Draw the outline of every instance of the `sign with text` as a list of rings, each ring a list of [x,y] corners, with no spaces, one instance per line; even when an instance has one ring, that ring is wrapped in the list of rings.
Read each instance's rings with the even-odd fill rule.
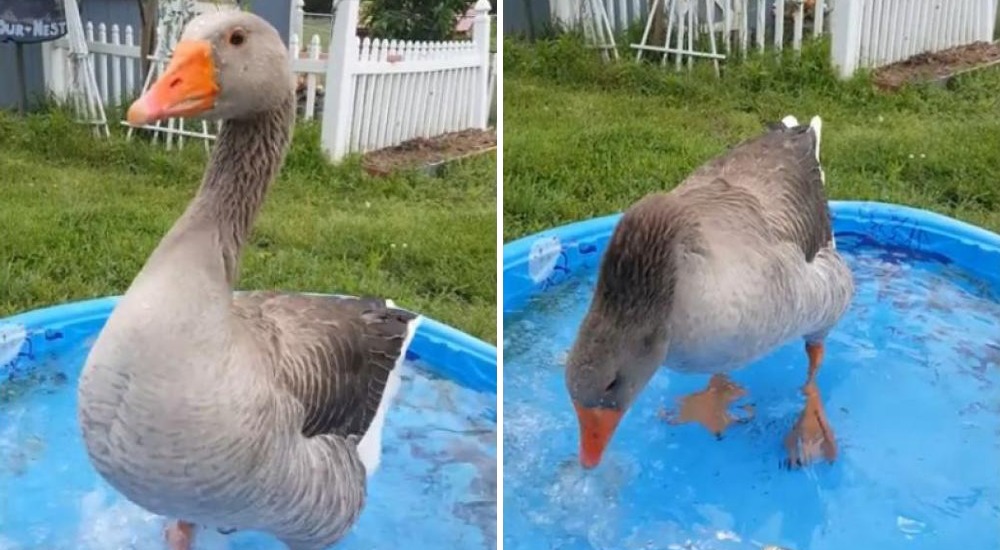
[[[9,41],[21,43],[34,43],[55,40],[67,34],[67,27],[63,0],[0,0],[0,42]]]

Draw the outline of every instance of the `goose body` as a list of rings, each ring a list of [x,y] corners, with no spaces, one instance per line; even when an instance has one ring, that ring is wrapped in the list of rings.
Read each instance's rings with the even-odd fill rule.
[[[836,249],[819,158],[821,121],[815,117],[809,126],[790,118],[703,165],[671,192],[649,194],[626,211],[616,228],[604,256],[594,297],[567,362],[567,384],[581,421],[581,459],[586,466],[595,466],[623,413],[660,365],[682,372],[724,374],[748,364],[794,339],[803,338],[810,352],[809,386],[821,358],[823,340],[848,308],[853,295],[853,276]],[[697,398],[710,401],[713,420],[698,420],[719,432],[729,421],[721,407],[730,401],[723,390],[735,388],[730,382],[714,378],[708,390]]]
[[[853,278],[844,260],[836,251],[819,164],[813,154],[818,145],[818,125],[775,129],[701,168],[672,193],[655,196],[635,206],[631,214],[641,219],[647,215],[669,217],[673,223],[683,219],[690,236],[677,247],[678,258],[673,303],[665,313],[672,341],[664,364],[676,370],[715,374],[744,366],[795,338],[822,339],[847,309],[853,294]]]
[[[188,25],[165,75],[129,110],[129,121],[139,124],[167,117],[205,113],[225,120],[198,194],[152,254],[107,321],[85,362],[78,390],[78,413],[86,449],[96,470],[125,497],[154,513],[182,520],[166,532],[172,549],[189,549],[195,524],[224,529],[262,530],[271,533],[295,550],[319,550],[339,540],[357,519],[365,502],[366,480],[379,465],[382,427],[400,384],[400,366],[420,318],[383,299],[267,292],[234,293],[240,254],[270,183],[284,161],[294,117],[294,96],[287,56],[274,28],[256,16],[241,11],[199,16]]]

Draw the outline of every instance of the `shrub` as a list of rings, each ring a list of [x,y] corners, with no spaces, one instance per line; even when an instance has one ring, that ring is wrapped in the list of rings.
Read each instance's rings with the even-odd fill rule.
[[[371,0],[365,7],[365,21],[370,35],[375,37],[410,40],[440,41],[452,38],[456,18],[467,10],[470,4],[469,0]]]

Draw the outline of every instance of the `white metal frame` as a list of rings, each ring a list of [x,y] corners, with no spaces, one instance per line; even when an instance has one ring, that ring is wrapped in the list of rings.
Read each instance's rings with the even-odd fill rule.
[[[185,26],[197,13],[197,7],[194,0],[163,0],[159,5],[156,51],[148,58],[151,62],[141,93],[146,92],[164,71],[170,59],[173,50],[182,33]],[[161,134],[168,150],[173,148],[175,141],[179,148],[183,147],[186,137],[201,139],[207,152],[216,136],[209,131],[209,122],[200,120],[201,131],[186,130],[185,118],[171,118],[166,120],[139,126],[135,126],[122,119],[121,124],[128,127],[126,140],[131,140],[136,129],[143,129],[153,132],[154,143],[158,140]]]
[[[85,37],[78,5],[76,0],[64,0],[64,10],[67,24],[68,58],[70,71],[68,93],[73,105],[78,122],[92,126],[95,135],[110,136],[104,107],[97,86],[93,64]]]

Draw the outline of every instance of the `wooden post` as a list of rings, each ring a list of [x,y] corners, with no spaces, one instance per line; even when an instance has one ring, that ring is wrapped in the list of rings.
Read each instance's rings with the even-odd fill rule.
[[[350,152],[350,129],[352,124],[355,87],[355,67],[359,58],[359,42],[357,36],[357,26],[359,18],[359,0],[341,0],[338,4],[328,51],[328,61],[326,73],[324,102],[321,133],[321,146],[332,161],[339,161]]]
[[[474,7],[476,13],[473,25],[473,39],[480,64],[477,74],[477,85],[474,99],[474,117],[473,122],[476,128],[484,129],[488,128],[490,92],[489,88],[491,43],[491,21],[489,13],[491,6],[489,0],[478,0]]]
[[[290,42],[290,37],[294,34],[299,35],[301,44],[307,39],[303,36],[304,18],[304,0],[292,0],[290,3],[290,9],[291,9],[289,25],[289,44]]]
[[[862,0],[838,0],[831,14],[831,55],[833,65],[837,67],[841,78],[847,78],[853,75],[859,66],[860,58],[862,16]]]
[[[649,39],[644,41],[644,45],[654,45],[667,47],[669,46],[666,42],[667,31],[666,24],[666,10],[667,4],[666,0],[650,0],[649,3],[650,16],[652,25],[650,29]]]
[[[23,115],[27,110],[27,89],[23,43],[16,41],[16,71],[19,84],[19,112]]]
[[[157,42],[158,17],[159,5],[158,0],[139,0],[140,20],[141,27],[140,32],[140,74],[145,75],[149,74],[151,63],[150,57],[154,54]]]

